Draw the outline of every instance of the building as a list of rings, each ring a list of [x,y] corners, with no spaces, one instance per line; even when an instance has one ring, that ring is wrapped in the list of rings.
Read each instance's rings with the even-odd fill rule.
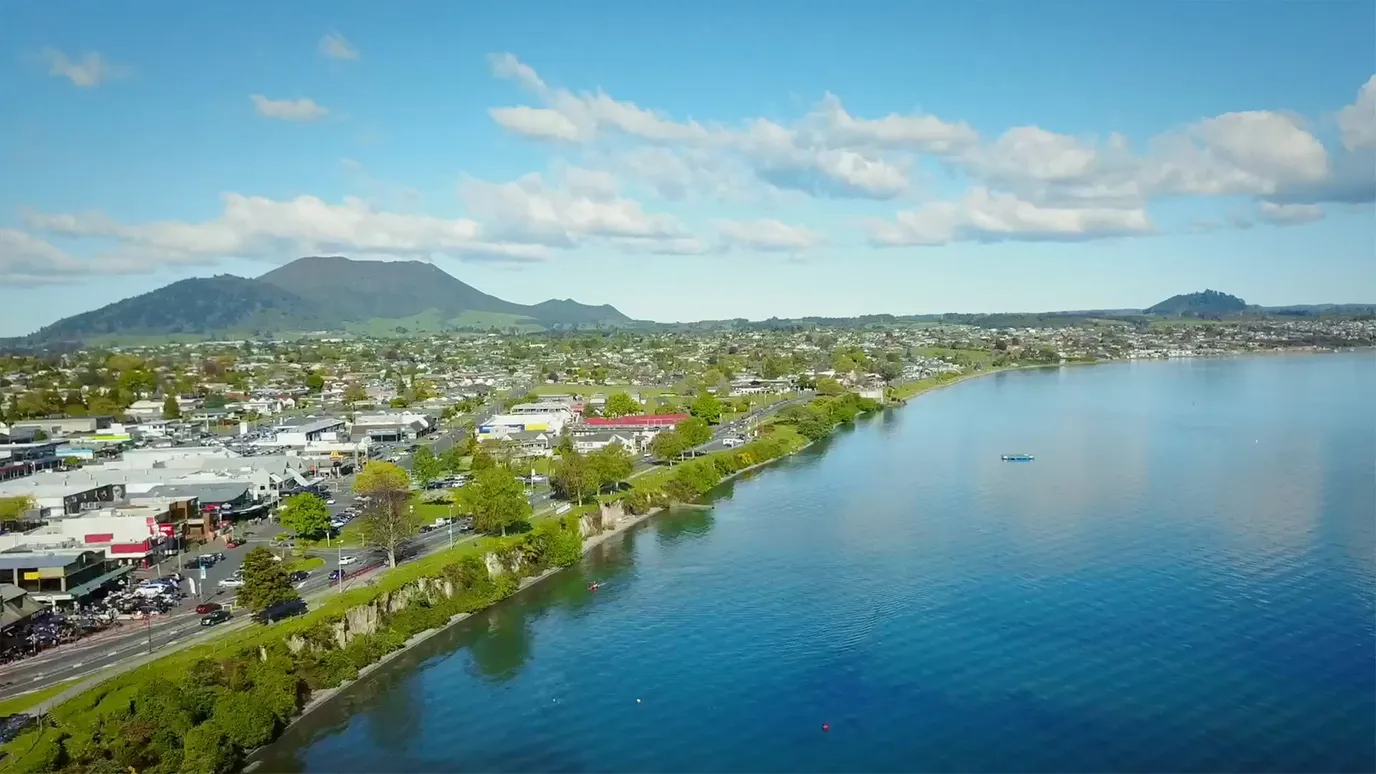
[[[0,551],[0,583],[18,587],[33,602],[61,606],[85,599],[94,591],[128,573],[132,566],[112,564],[101,551],[76,548],[50,551],[28,551],[22,550]]]
[[[6,633],[35,614],[45,609],[43,605],[30,598],[28,592],[16,585],[8,583],[0,583],[0,634]]]
[[[107,416],[88,416],[84,417],[65,417],[17,421],[11,425],[11,431],[40,430],[51,438],[85,434],[94,434],[112,427],[114,418]]]
[[[304,421],[286,423],[276,426],[276,446],[305,446],[308,442],[321,441],[340,441],[345,439],[347,422],[343,419],[332,417],[310,418]]]
[[[427,415],[408,411],[361,415],[355,418],[350,435],[351,440],[367,439],[379,443],[391,443],[411,441],[435,430],[435,425]]]
[[[125,490],[122,485],[107,483],[97,483],[87,478],[69,482],[64,481],[67,473],[46,472],[34,476],[0,482],[0,497],[31,497],[37,509],[51,515],[69,515],[107,506],[123,499]]]
[[[611,430],[596,430],[598,431],[585,432],[572,435],[571,439],[574,449],[580,453],[586,453],[599,450],[611,444],[616,443],[621,445],[633,453],[637,452],[641,447],[637,434],[625,431]]]
[[[689,418],[689,414],[662,414],[660,415],[633,415],[613,418],[599,417],[588,418],[584,422],[585,427],[602,429],[641,430],[659,430],[672,428]]]
[[[517,414],[496,414],[478,428],[479,439],[504,437],[510,433],[534,431],[550,433],[557,436],[562,430],[567,421],[562,413]]]
[[[0,481],[32,475],[37,472],[56,469],[62,464],[59,448],[65,445],[66,441],[37,441],[25,443],[0,443]]]
[[[565,422],[569,421],[575,412],[575,404],[571,399],[563,400],[555,400],[551,399],[530,403],[518,404],[511,406],[507,413],[514,416],[548,414],[561,415]]]

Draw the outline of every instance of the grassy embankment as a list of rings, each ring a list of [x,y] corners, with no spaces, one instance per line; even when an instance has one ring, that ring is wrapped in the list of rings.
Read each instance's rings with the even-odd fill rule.
[[[399,566],[360,586],[332,596],[305,615],[266,627],[252,626],[166,656],[108,680],[53,708],[42,727],[26,732],[4,746],[0,772],[84,771],[225,772],[240,766],[245,752],[274,740],[315,692],[336,688],[422,632],[445,625],[453,616],[485,608],[519,590],[521,580],[576,562],[582,554],[581,517],[595,513],[598,506],[589,504],[559,517],[537,518],[529,531],[507,537],[486,536]],[[631,490],[616,496],[632,514],[702,495],[730,475],[800,450],[820,432],[830,433],[837,424],[875,407],[852,397],[819,399],[796,415],[799,429],[788,423],[766,424],[758,441],[638,476]],[[416,511],[429,518],[440,506],[421,506]]]

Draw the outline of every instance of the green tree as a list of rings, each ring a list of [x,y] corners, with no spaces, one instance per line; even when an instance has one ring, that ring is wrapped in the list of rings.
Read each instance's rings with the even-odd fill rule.
[[[277,718],[265,704],[250,692],[225,693],[216,701],[212,720],[221,728],[232,743],[243,749],[253,749],[269,742],[276,734]]]
[[[712,431],[704,419],[694,416],[678,424],[675,430],[681,437],[686,448],[694,448],[710,441],[712,436]]]
[[[361,538],[368,544],[382,549],[387,555],[389,566],[394,568],[400,551],[417,530],[410,501],[410,478],[404,470],[390,462],[374,461],[367,464],[355,480],[354,488],[356,492],[369,497],[363,512],[360,525]]]
[[[434,454],[431,448],[427,445],[422,445],[412,456],[412,463],[411,468],[413,476],[423,484],[427,484],[441,476],[444,471],[444,464]]]
[[[722,409],[720,400],[713,394],[703,391],[695,399],[689,407],[689,413],[693,416],[701,419],[710,424],[718,423],[721,419]]]
[[[459,445],[454,445],[441,454],[439,458],[441,466],[444,471],[452,474],[461,472],[464,468],[464,457],[463,450]]]
[[[177,419],[181,417],[181,412],[179,403],[176,396],[169,393],[165,398],[162,410],[162,417],[165,419]]]
[[[246,555],[242,564],[242,575],[244,584],[238,591],[238,603],[257,612],[279,603],[299,599],[299,595],[291,583],[281,564],[268,549],[260,546],[252,550]]]
[[[238,768],[239,758],[237,750],[219,723],[213,720],[208,720],[186,731],[184,738],[184,747],[182,763],[179,768],[183,774],[228,774]]]
[[[573,443],[572,436],[565,430],[560,436],[554,448],[554,452],[561,456],[575,452],[575,448]]]
[[[685,452],[688,448],[681,434],[672,429],[666,429],[656,434],[650,445],[652,455],[658,459],[671,462]]]
[[[609,396],[603,409],[603,416],[611,418],[640,414],[643,410],[643,406],[624,391],[619,391]]]
[[[597,407],[590,402],[585,402],[582,411],[583,418],[595,418],[601,416]]]
[[[345,386],[342,396],[343,401],[351,405],[368,400],[368,395],[366,390],[363,385],[356,382],[352,382]]]
[[[0,497],[0,524],[18,520],[22,514],[36,507],[36,503],[32,495],[19,495],[21,496]]]
[[[555,465],[550,478],[551,487],[557,496],[567,500],[572,500],[581,505],[585,499],[596,494],[600,484],[596,471],[587,456],[574,451],[561,457]]]
[[[471,471],[476,472],[492,468],[497,466],[497,462],[491,453],[485,448],[480,447],[472,454],[470,467]]]
[[[291,496],[282,507],[279,518],[282,525],[291,530],[298,536],[308,539],[317,539],[330,530],[330,516],[327,504],[319,497],[309,492]]]
[[[490,467],[476,474],[471,482],[460,490],[460,505],[473,517],[475,529],[488,533],[499,532],[504,536],[508,528],[528,520],[533,510],[526,497],[524,486],[511,471],[500,467]]]
[[[589,454],[586,458],[592,470],[599,489],[626,479],[634,469],[634,461],[629,450],[618,443],[611,443]]]
[[[323,375],[316,371],[311,371],[305,378],[304,383],[310,392],[315,393],[320,393],[323,389],[325,382]]]
[[[829,396],[835,396],[840,395],[845,392],[845,388],[836,379],[828,377],[822,377],[816,380],[816,390],[819,394]]]

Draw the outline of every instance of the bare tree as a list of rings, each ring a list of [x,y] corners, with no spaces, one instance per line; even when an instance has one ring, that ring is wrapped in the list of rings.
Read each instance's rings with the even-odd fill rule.
[[[373,492],[362,515],[360,535],[365,542],[386,552],[390,568],[395,568],[398,554],[407,542],[418,530],[413,517],[409,492],[404,490],[383,490]]]

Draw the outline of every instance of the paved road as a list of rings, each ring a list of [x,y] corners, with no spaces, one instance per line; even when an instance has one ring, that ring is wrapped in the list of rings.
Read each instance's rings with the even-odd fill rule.
[[[63,647],[35,657],[0,668],[0,693],[7,694],[31,691],[77,677],[88,676],[120,662],[165,649],[202,632],[199,615],[193,612],[198,600],[225,602],[233,600],[233,591],[220,589],[217,583],[237,570],[248,551],[257,546],[268,545],[280,530],[277,524],[268,521],[258,526],[247,526],[248,544],[226,550],[223,543],[207,544],[200,552],[224,551],[226,559],[208,570],[204,584],[169,616],[148,624],[126,623],[119,631]],[[384,560],[380,550],[365,548],[317,548],[307,553],[327,560],[325,566],[313,571],[297,588],[308,601],[317,600],[339,589],[328,581],[329,572],[337,567],[339,557],[358,556],[358,561],[345,567],[352,571]],[[701,454],[725,448],[724,439],[742,436],[754,421],[789,404],[810,400],[808,395],[759,409],[714,429],[712,441],[693,450]],[[476,539],[475,534],[442,528],[418,535],[412,544],[414,558]],[[342,477],[333,483],[331,514],[338,514],[353,503],[352,477]],[[551,505],[551,494],[546,487],[534,493],[531,501],[537,513]],[[214,628],[215,636],[248,624],[246,616]],[[163,565],[164,573],[183,563],[199,552],[193,551]],[[451,430],[436,440],[437,445],[448,436],[450,445],[463,436],[460,430]],[[633,476],[656,466],[643,458],[637,462]],[[199,572],[183,570],[184,574],[198,579]]]

